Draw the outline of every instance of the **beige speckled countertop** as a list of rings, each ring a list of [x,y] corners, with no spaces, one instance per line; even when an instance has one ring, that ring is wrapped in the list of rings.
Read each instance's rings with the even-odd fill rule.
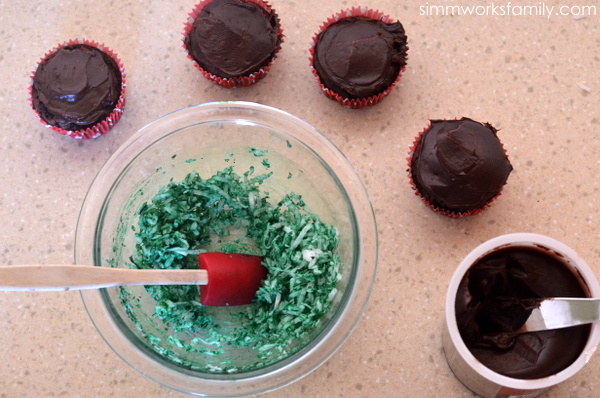
[[[0,157],[0,266],[34,263],[72,263],[75,227],[80,206],[95,173],[114,150],[143,125],[166,113],[189,105],[216,100],[247,100],[278,107],[312,123],[338,145],[358,171],[372,199],[379,227],[380,253],[376,283],[364,316],[344,346],[325,364],[301,380],[264,397],[472,397],[472,393],[456,380],[446,363],[441,348],[444,299],[449,278],[463,256],[484,240],[509,232],[536,232],[558,238],[576,250],[600,275],[600,2],[583,0],[575,4],[596,6],[596,16],[548,15],[421,15],[421,1],[370,0],[361,3],[333,0],[273,0],[287,39],[268,77],[249,89],[225,90],[207,81],[192,67],[181,46],[181,27],[195,1],[46,1],[0,2]],[[84,309],[78,292],[56,293],[0,293],[0,397],[173,397],[181,395],[146,379],[118,358],[95,330]],[[491,208],[474,217],[456,220],[434,214],[417,199],[407,181],[405,156],[414,136],[433,118],[450,118],[466,116],[495,125],[515,168],[501,197]],[[308,68],[308,49],[312,34],[323,20],[338,10],[356,5],[374,7],[400,20],[406,28],[410,46],[408,67],[401,82],[383,102],[372,108],[358,111],[346,109],[322,95]],[[112,131],[99,139],[84,142],[64,137],[42,126],[29,107],[27,89],[31,73],[40,58],[57,43],[80,36],[106,44],[121,57],[128,76],[127,105],[122,119]],[[600,358],[596,355],[581,373],[545,394],[549,397],[594,397],[600,395]],[[489,4],[484,1],[429,0],[428,5]],[[558,7],[575,2],[544,2],[545,6]]]

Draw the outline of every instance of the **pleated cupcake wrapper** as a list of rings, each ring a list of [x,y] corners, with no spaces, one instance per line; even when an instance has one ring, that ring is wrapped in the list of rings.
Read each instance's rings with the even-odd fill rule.
[[[273,63],[280,48],[277,49],[273,57],[268,64],[257,71],[250,74],[251,75],[229,78],[223,78],[215,75],[207,71],[200,66],[190,53],[184,40],[182,45],[186,52],[187,58],[191,60],[196,69],[200,71],[206,78],[216,84],[225,88],[244,87],[248,87],[253,85],[265,77],[269,71]],[[193,10],[188,14],[188,18],[184,25],[183,39],[185,39],[191,31],[194,22],[204,7],[215,0],[203,0],[195,6]],[[256,0],[247,0],[245,1],[254,3],[271,13],[275,15],[280,25],[280,21],[274,9],[266,1]],[[279,26],[278,35],[280,39],[280,45],[284,40],[283,29]]]
[[[42,117],[38,111],[33,105],[32,88],[33,84],[31,83],[28,89],[30,105],[37,115],[42,124],[51,129],[61,134],[77,139],[91,139],[96,138],[110,131],[117,123],[120,119],[124,109],[125,102],[126,80],[126,76],[123,65],[117,55],[111,50],[103,44],[83,39],[72,39],[57,46],[46,53],[39,62],[38,66],[45,61],[53,54],[60,49],[66,46],[80,44],[84,44],[98,49],[106,54],[113,59],[118,66],[121,76],[121,90],[119,99],[114,109],[105,119],[86,129],[74,130],[66,130],[56,126],[49,125]],[[31,77],[32,83],[37,69],[32,72]]]
[[[328,18],[319,28],[319,30],[313,35],[312,44],[309,50],[310,55],[309,59],[312,72],[324,94],[329,98],[337,102],[343,106],[355,109],[361,109],[366,107],[375,105],[388,95],[401,79],[406,67],[402,68],[394,82],[380,94],[364,98],[355,98],[351,99],[343,97],[325,86],[322,82],[314,66],[314,55],[315,47],[318,41],[318,35],[334,23],[344,18],[361,16],[376,20],[379,20],[387,24],[394,23],[394,20],[389,16],[377,10],[370,9],[365,7],[353,7],[349,9],[342,10]]]
[[[457,219],[463,217],[475,215],[480,213],[487,208],[500,197],[502,193],[502,189],[484,205],[480,208],[463,212],[453,211],[437,206],[422,195],[413,179],[412,166],[412,157],[422,138],[425,132],[431,128],[431,122],[417,135],[409,149],[408,157],[406,159],[408,166],[407,170],[409,178],[409,182],[416,195],[421,199],[423,203],[433,211],[438,214]],[[505,154],[508,160],[508,154],[502,143],[500,143],[502,146]],[[454,118],[454,120],[458,120],[458,118]]]

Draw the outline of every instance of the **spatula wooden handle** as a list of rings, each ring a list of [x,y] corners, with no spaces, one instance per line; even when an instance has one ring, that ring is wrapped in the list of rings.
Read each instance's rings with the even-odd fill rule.
[[[52,291],[69,290],[92,289],[126,285],[180,285],[193,284],[204,285],[208,283],[207,271],[198,269],[172,270],[155,269],[147,270],[128,269],[75,265],[11,265],[7,266],[0,266],[0,291]]]

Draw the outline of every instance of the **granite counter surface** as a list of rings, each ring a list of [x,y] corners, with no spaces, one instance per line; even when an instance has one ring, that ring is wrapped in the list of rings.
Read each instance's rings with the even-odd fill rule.
[[[361,3],[334,0],[270,1],[280,16],[286,39],[268,77],[251,88],[227,90],[210,83],[195,70],[181,46],[183,24],[194,1],[83,1],[71,0],[12,2],[0,0],[0,120],[4,127],[0,135],[0,266],[37,263],[72,263],[75,228],[79,209],[92,179],[105,160],[139,128],[166,113],[198,103],[221,100],[246,100],[277,107],[304,119],[324,133],[345,153],[366,185],[377,218],[380,243],[378,272],[371,299],[359,324],[344,346],[325,364],[295,383],[263,397],[469,397],[474,395],[455,378],[446,363],[441,346],[444,301],[448,282],[460,260],[479,243],[506,232],[535,232],[555,237],[575,249],[600,276],[600,2],[592,0],[530,4],[555,8],[551,14],[501,15],[497,9],[479,9],[480,15],[443,15],[429,6],[459,5],[486,6],[489,2],[371,0]],[[184,396],[144,378],[120,359],[101,338],[88,318],[78,292],[48,293],[0,293],[0,397],[167,397]],[[514,168],[502,196],[489,209],[476,216],[456,220],[434,214],[421,203],[408,184],[405,159],[414,137],[433,119],[463,116],[493,124],[499,132]],[[322,22],[338,10],[358,5],[380,10],[403,23],[409,39],[409,65],[399,85],[377,106],[362,110],[346,109],[325,97],[314,80],[307,59],[312,36]],[[41,125],[30,108],[27,91],[31,73],[42,56],[54,46],[71,38],[85,38],[106,44],[120,56],[127,72],[127,104],[122,119],[112,131],[96,140],[80,141],[59,135]],[[600,395],[600,360],[596,354],[582,371],[544,396],[591,398]],[[588,6],[586,15],[579,15],[573,5]]]

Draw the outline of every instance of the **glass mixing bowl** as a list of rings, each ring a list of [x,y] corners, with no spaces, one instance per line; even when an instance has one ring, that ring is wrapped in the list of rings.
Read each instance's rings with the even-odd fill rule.
[[[142,128],[114,153],[103,166],[94,180],[84,201],[78,221],[75,242],[75,264],[127,268],[136,249],[135,227],[142,207],[171,181],[180,181],[191,171],[207,178],[229,167],[239,174],[253,169],[254,174],[273,173],[259,188],[274,202],[291,192],[301,195],[304,202],[324,222],[336,227],[339,232],[339,278],[329,309],[309,332],[291,342],[285,354],[256,361],[256,350],[246,347],[224,345],[219,356],[188,349],[191,341],[202,342],[204,330],[172,330],[173,326],[154,316],[156,302],[143,285],[81,291],[84,304],[95,326],[106,341],[123,360],[145,376],[161,384],[179,391],[208,396],[245,396],[272,390],[301,378],[327,360],[346,340],[363,312],[374,281],[377,258],[377,235],[374,214],[366,192],[356,173],[344,155],[323,135],[307,123],[278,109],[248,102],[215,102],[190,107],[168,114]],[[236,318],[230,315],[240,307],[206,307],[224,328],[236,329]],[[206,250],[214,251],[235,237],[235,233],[206,245]]]

